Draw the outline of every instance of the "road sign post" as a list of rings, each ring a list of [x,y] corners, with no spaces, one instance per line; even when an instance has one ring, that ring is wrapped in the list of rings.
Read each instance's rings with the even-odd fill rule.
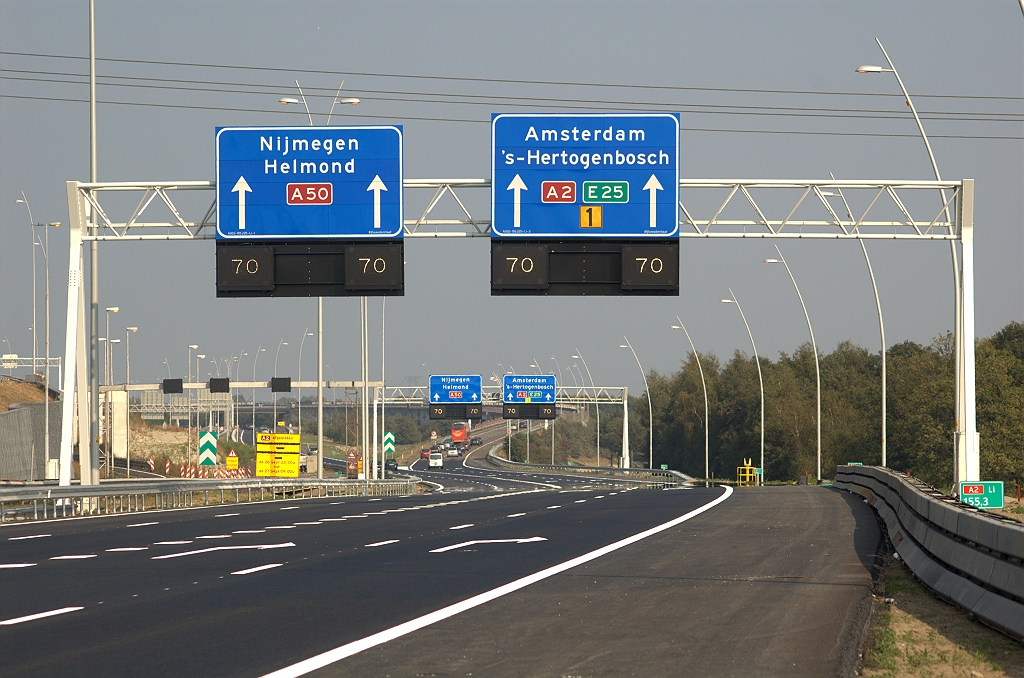
[[[357,296],[401,294],[404,288],[403,132],[401,126],[355,126],[347,127],[323,127],[221,128],[216,133],[217,215],[217,296]]]
[[[390,454],[394,457],[395,449],[395,433],[389,431],[384,433],[383,440],[383,451],[384,455]]]
[[[639,294],[678,295],[678,257],[679,117],[673,113],[618,113],[614,114],[497,114],[492,117],[492,294]]]

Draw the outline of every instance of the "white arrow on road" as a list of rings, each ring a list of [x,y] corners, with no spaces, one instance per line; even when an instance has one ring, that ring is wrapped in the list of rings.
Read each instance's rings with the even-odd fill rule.
[[[517,173],[507,188],[507,190],[514,190],[514,209],[513,226],[517,228],[521,226],[521,204],[520,191],[529,190],[519,175]]]
[[[650,228],[656,228],[656,192],[659,190],[664,190],[663,187],[654,174],[652,174],[650,178],[643,188],[643,190],[650,190],[650,202],[649,225]]]
[[[245,212],[246,202],[245,192],[252,192],[252,190],[244,178],[244,176],[240,176],[238,180],[232,189],[232,192],[238,192],[238,230],[246,230]]]
[[[478,544],[509,543],[515,543],[519,544],[546,541],[547,539],[543,537],[529,537],[531,538],[507,539],[477,540],[464,542],[429,551],[432,553],[438,553]]]
[[[381,227],[380,218],[380,191],[386,191],[388,190],[378,175],[375,176],[366,191],[374,191],[374,223],[373,228],[378,229]]]

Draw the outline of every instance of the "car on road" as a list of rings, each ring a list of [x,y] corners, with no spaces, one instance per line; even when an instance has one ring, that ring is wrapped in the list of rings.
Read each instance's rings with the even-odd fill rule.
[[[399,470],[397,460],[391,458],[384,461],[384,468],[386,472],[396,472]]]
[[[444,462],[443,459],[443,454],[438,451],[436,452],[431,452],[429,455],[428,466],[431,468],[439,468],[443,469]]]
[[[482,439],[482,437],[478,436],[473,436],[470,441],[470,446],[479,446],[483,444]]]
[[[420,459],[428,459],[431,452],[435,448],[421,448],[420,455]]]

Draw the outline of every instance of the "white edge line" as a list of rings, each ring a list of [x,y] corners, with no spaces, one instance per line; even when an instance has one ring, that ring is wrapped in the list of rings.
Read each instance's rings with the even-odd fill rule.
[[[36,535],[32,535],[13,537],[11,537],[7,540],[11,541],[16,540],[21,540],[41,538],[50,537],[50,534],[34,534]]]
[[[264,570],[275,568],[283,565],[283,563],[274,563],[265,565],[237,571],[230,573],[233,575],[244,575]]]
[[[0,626],[6,626],[62,614],[85,609],[78,605],[77,607],[67,607],[17,618],[0,621]]]
[[[155,525],[159,524],[159,521],[152,521],[154,522],[149,522],[133,524],[126,525],[127,528]]]
[[[373,543],[367,544],[363,547],[376,547],[396,543],[401,540],[395,539],[391,539],[393,540],[389,540]]]
[[[385,630],[346,644],[265,675],[261,678],[297,678],[375,646],[380,645],[481,605],[565,571],[625,547],[680,524],[724,502],[734,492],[730,486],[725,486],[723,495],[716,499],[675,519],[564,562],[519,579]]]
[[[0,569],[12,569],[32,567],[37,565],[37,563],[0,563]]]

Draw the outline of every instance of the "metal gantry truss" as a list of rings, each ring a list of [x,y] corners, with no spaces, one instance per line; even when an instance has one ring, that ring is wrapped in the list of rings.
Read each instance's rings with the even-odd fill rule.
[[[906,239],[922,240],[958,240],[963,181],[716,180],[686,179],[680,181],[680,237],[701,238]],[[199,210],[174,202],[178,193],[216,192],[214,181],[184,181],[180,182],[122,182],[72,183],[84,213],[94,215],[95,230],[83,235],[83,240],[115,241],[138,240],[207,240],[216,238],[216,201],[200,198]],[[490,220],[475,217],[458,191],[491,188],[489,179],[408,179],[403,184],[408,197],[424,188],[432,191],[416,219],[406,219],[404,235],[411,238],[490,237]],[[701,214],[691,201],[717,191],[725,196]],[[456,207],[456,218],[436,218],[433,211],[449,195]],[[936,195],[943,195],[937,211],[916,205],[923,192]],[[739,208],[749,213],[748,218],[725,218]],[[113,200],[135,193],[124,205],[112,206]],[[166,208],[165,215],[154,215],[160,205]]]
[[[557,405],[583,406],[597,404],[623,405],[626,401],[627,391],[626,387],[567,387],[561,386],[556,388],[555,400]],[[406,386],[404,387],[388,387],[384,389],[384,405],[429,405],[428,386]],[[482,386],[481,405],[502,407],[502,386]]]
[[[973,217],[974,180],[951,181],[733,180],[685,179],[680,181],[680,238],[760,238],[949,241],[960,242],[962,265],[956,284],[960,310],[954,327],[957,340],[955,464],[957,479],[979,479],[979,442],[976,428]],[[69,278],[63,384],[64,394],[73,393],[77,380],[81,440],[88,439],[88,399],[86,391],[84,293],[82,289],[82,241],[207,240],[216,239],[215,181],[184,181],[180,182],[67,182],[69,213]],[[461,192],[492,188],[487,179],[413,179],[404,181],[407,209],[413,192],[433,191],[416,219],[406,219],[403,234],[409,238],[490,237],[490,220],[475,218]],[[59,482],[71,484],[73,398],[64,398]],[[613,389],[562,388],[558,400],[566,403],[627,402],[626,388],[616,400]],[[447,195],[457,207],[455,218],[442,218],[434,213]],[[423,397],[413,389],[392,389],[393,402]],[[164,216],[155,215],[161,204],[167,210]],[[628,455],[625,429],[623,455]]]

